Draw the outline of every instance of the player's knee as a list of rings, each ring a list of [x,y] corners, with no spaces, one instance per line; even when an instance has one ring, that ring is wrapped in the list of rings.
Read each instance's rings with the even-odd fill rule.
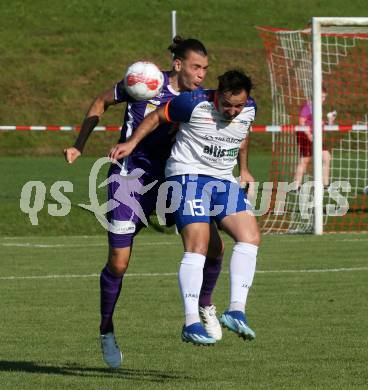
[[[257,225],[251,229],[247,232],[247,238],[246,242],[254,245],[259,246],[261,242],[261,236],[260,231],[258,227],[258,225]]]
[[[309,157],[304,157],[301,162],[301,165],[302,163],[303,167],[307,167],[309,164],[311,160],[311,158]]]
[[[303,161],[301,164],[301,165],[304,171],[306,169],[308,165],[308,161]]]
[[[185,246],[185,251],[188,252],[200,254],[206,256],[207,256],[208,248],[208,243],[206,242],[196,242],[192,243],[187,243],[186,248]]]
[[[261,237],[259,229],[256,229],[256,230],[253,234],[251,238],[251,242],[254,246],[255,245],[259,246],[261,242]]]
[[[323,153],[323,162],[325,163],[329,163],[331,159],[331,156],[329,152],[327,151]]]
[[[109,261],[108,263],[109,269],[113,275],[119,277],[123,275],[126,271],[128,266],[128,263],[123,264],[121,263],[116,263],[112,261]]]
[[[126,271],[128,267],[129,263],[129,256],[126,251],[123,251],[119,248],[110,248],[109,254],[108,265],[111,272],[116,276],[122,276]]]
[[[259,246],[261,242],[261,236],[259,230],[254,234],[254,236],[252,238],[252,242],[250,242],[254,245]]]

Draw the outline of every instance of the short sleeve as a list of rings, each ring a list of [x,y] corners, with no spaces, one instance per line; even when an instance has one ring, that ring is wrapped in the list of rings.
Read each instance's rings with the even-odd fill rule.
[[[253,122],[257,113],[257,105],[255,101],[252,97],[249,96],[247,100],[246,105],[245,107],[249,108],[253,108],[254,112],[254,115],[252,120]]]
[[[171,122],[189,122],[196,103],[195,99],[192,98],[192,93],[188,92],[183,92],[178,96],[174,98],[168,102],[165,108],[165,115],[167,120]]]
[[[310,105],[309,104],[305,104],[301,109],[299,113],[299,117],[306,118],[310,117],[311,113]]]
[[[115,85],[114,90],[114,98],[115,102],[119,103],[124,102],[135,102],[136,100],[131,97],[126,91],[124,85],[124,80],[121,80]]]

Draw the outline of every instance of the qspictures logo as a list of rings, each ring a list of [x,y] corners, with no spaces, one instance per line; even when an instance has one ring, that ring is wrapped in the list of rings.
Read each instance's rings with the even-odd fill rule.
[[[261,216],[271,212],[278,216],[286,212],[286,205],[290,196],[297,203],[301,219],[308,220],[313,219],[314,209],[313,190],[315,185],[313,181],[305,182],[299,191],[295,193],[295,183],[280,182],[276,183],[271,182],[253,183],[253,192],[245,196],[242,190],[236,182],[231,182],[229,189],[222,180],[214,178],[206,183],[199,194],[197,190],[198,183],[198,175],[190,175],[185,192],[179,182],[170,180],[159,183],[157,179],[151,181],[145,177],[145,171],[138,168],[128,173],[118,162],[114,172],[105,180],[98,184],[98,179],[101,169],[106,165],[110,165],[111,161],[107,158],[100,158],[94,164],[89,175],[89,203],[78,204],[79,207],[86,209],[93,213],[100,224],[108,231],[119,234],[134,233],[137,222],[148,226],[148,217],[145,213],[141,201],[142,195],[149,193],[156,203],[156,211],[160,225],[166,225],[166,216],[175,212],[181,207],[184,215],[201,216],[207,215],[211,217],[226,211],[226,215],[233,213],[240,195],[251,211],[256,216]],[[22,212],[28,215],[31,225],[39,225],[38,214],[45,206],[48,189],[42,181],[33,180],[25,183],[21,191],[19,204]],[[71,201],[65,193],[73,193],[74,185],[69,181],[55,181],[49,190],[50,196],[53,200],[47,204],[47,210],[49,215],[57,217],[66,217],[71,210]],[[326,216],[343,216],[349,211],[348,195],[351,191],[351,187],[348,181],[338,181],[331,183],[328,192],[328,202],[325,206]],[[218,156],[235,153],[239,148],[227,149],[227,150],[208,145],[206,150],[209,155]],[[217,193],[226,193],[226,203],[213,204],[212,198],[213,190]],[[97,193],[98,189],[104,187],[110,191],[109,199],[100,203]],[[129,216],[123,219],[115,218],[121,208],[128,211]],[[272,199],[274,194],[274,203],[271,209]],[[114,216],[108,219],[109,214]]]

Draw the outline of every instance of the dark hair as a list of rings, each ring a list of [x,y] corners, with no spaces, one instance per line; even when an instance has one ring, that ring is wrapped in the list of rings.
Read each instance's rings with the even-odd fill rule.
[[[186,58],[189,51],[193,51],[204,56],[207,56],[207,51],[205,47],[199,40],[190,38],[184,40],[181,36],[177,35],[173,38],[172,44],[167,48],[173,55],[173,60],[178,59],[183,60]]]
[[[222,75],[218,77],[218,91],[221,95],[225,92],[239,93],[244,90],[249,94],[253,86],[250,76],[249,78],[243,71],[239,70],[231,70],[226,72]]]

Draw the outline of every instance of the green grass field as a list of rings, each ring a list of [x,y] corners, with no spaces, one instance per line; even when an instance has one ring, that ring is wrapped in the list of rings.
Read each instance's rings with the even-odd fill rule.
[[[257,332],[256,341],[247,344],[233,334],[225,331],[223,340],[213,347],[196,347],[181,343],[182,310],[176,275],[182,251],[179,236],[145,232],[137,240],[129,271],[124,280],[122,294],[116,312],[116,332],[125,356],[123,368],[115,372],[106,369],[101,359],[98,340],[99,294],[98,274],[104,263],[107,249],[104,236],[62,236],[4,237],[0,240],[1,268],[0,277],[2,346],[0,353],[1,389],[100,389],[104,388],[155,389],[233,389],[336,389],[365,388],[368,382],[367,361],[368,342],[366,333],[368,325],[366,298],[368,294],[367,239],[366,235],[290,236],[272,236],[264,237],[258,260],[258,269],[248,302],[248,317]],[[225,310],[228,301],[228,259],[231,243],[226,237],[227,252],[224,268],[214,295],[219,311]]]
[[[253,94],[259,106],[258,124],[269,124],[271,119],[271,95],[268,73],[263,46],[255,26],[268,26],[300,29],[306,26],[312,16],[361,16],[366,14],[366,2],[362,0],[347,2],[343,0],[309,0],[307,8],[304,0],[256,1],[217,0],[201,1],[195,0],[179,1],[140,0],[139,5],[133,0],[108,0],[104,2],[96,0],[31,0],[15,0],[0,2],[0,49],[2,56],[0,63],[0,87],[2,99],[0,114],[2,124],[79,124],[93,97],[120,80],[128,64],[142,58],[153,60],[166,69],[170,64],[170,56],[167,48],[171,39],[171,10],[177,10],[177,31],[184,36],[202,39],[209,51],[210,67],[206,84],[212,87],[216,82],[216,77],[231,67],[242,67],[252,76],[256,86]],[[110,110],[103,118],[102,124],[121,123],[121,110]]]
[[[0,283],[0,309],[3,314],[0,326],[4,341],[0,353],[1,388],[52,389],[91,389],[127,387],[140,389],[165,388],[200,389],[208,386],[215,389],[240,388],[327,388],[331,389],[364,388],[368,380],[367,368],[366,305],[368,270],[366,258],[368,239],[364,234],[313,236],[265,236],[260,251],[256,279],[249,299],[248,316],[258,335],[255,342],[245,343],[232,334],[226,333],[224,339],[213,348],[198,348],[181,343],[182,310],[176,275],[182,251],[180,238],[173,234],[161,234],[150,228],[138,237],[116,313],[117,334],[125,355],[125,361],[122,370],[112,372],[105,368],[100,356],[98,337],[99,305],[99,290],[98,275],[106,259],[107,247],[105,234],[93,216],[75,205],[88,200],[88,174],[95,158],[81,158],[76,165],[67,165],[61,157],[1,157],[0,173],[4,181],[0,197],[0,256],[1,260]],[[46,206],[54,201],[47,195],[44,209],[39,214],[39,226],[31,226],[27,215],[18,210],[21,187],[29,180],[41,180],[48,190],[57,179],[73,182],[74,192],[68,195],[73,205],[71,213],[65,217],[49,217]],[[227,266],[232,243],[225,237],[227,249],[224,268],[215,293],[215,301],[220,312],[226,308],[229,293]],[[250,156],[250,165],[255,177],[267,181],[269,158],[267,154],[257,153]]]
[[[59,132],[0,132],[0,337],[0,389],[183,389],[366,389],[368,381],[367,297],[368,293],[367,234],[330,234],[319,237],[310,235],[264,236],[259,254],[256,278],[248,302],[247,315],[258,336],[254,342],[246,343],[226,331],[223,340],[212,348],[198,348],[181,342],[182,310],[176,275],[182,254],[180,236],[159,233],[150,227],[139,235],[117,308],[115,320],[117,337],[125,356],[123,367],[117,371],[107,369],[101,359],[98,336],[99,314],[99,273],[106,260],[107,248],[105,233],[92,214],[77,205],[88,202],[88,174],[96,158],[105,155],[118,138],[118,133],[93,133],[83,156],[75,165],[67,165],[61,155],[62,149],[73,144],[76,134]],[[217,75],[232,67],[241,67],[251,75],[256,87],[252,94],[258,103],[257,124],[269,124],[271,120],[271,92],[264,50],[255,25],[302,29],[313,16],[365,16],[367,9],[366,1],[318,0],[245,1],[227,0],[198,1],[120,0],[99,1],[14,0],[0,3],[0,97],[0,125],[79,125],[93,98],[119,80],[130,63],[140,59],[153,60],[164,69],[170,67],[170,56],[166,49],[171,39],[170,10],[177,10],[178,32],[184,36],[202,39],[209,51],[210,66],[205,86],[214,87]],[[251,134],[250,168],[257,181],[268,181],[272,147],[269,134]],[[27,215],[20,210],[19,201],[23,185],[31,180],[44,182],[47,192],[44,207],[38,214],[39,226],[32,226]],[[67,217],[50,217],[46,206],[55,202],[50,195],[50,186],[59,179],[73,183],[73,192],[67,195],[73,205]],[[229,292],[228,264],[232,243],[225,237],[227,247],[223,269],[213,298],[220,312],[227,308]],[[123,106],[109,109],[100,125],[121,124]],[[105,188],[98,194],[101,202],[105,200]],[[101,183],[105,178],[105,168],[98,177]]]

